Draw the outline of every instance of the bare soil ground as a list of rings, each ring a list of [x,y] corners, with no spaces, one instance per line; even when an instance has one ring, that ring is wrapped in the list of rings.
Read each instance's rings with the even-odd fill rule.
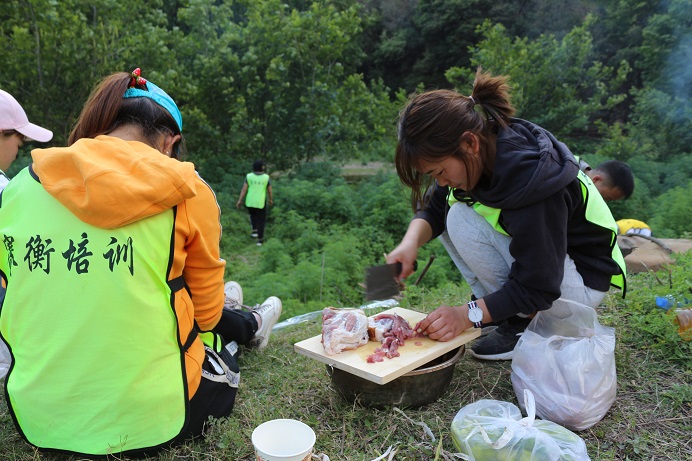
[[[384,162],[369,162],[365,163],[350,163],[342,166],[342,175],[347,179],[356,179],[359,177],[363,177],[375,175],[379,172],[395,172],[395,168],[392,163]]]

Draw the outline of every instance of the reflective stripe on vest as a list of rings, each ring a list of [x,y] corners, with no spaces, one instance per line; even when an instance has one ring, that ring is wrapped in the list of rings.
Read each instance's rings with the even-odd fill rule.
[[[101,229],[80,221],[54,198],[24,168],[4,191],[0,213],[0,269],[8,281],[7,293],[0,316],[0,332],[11,348],[14,364],[6,380],[9,407],[24,438],[35,446],[91,455],[103,455],[155,447],[173,440],[184,429],[188,405],[183,347],[178,337],[178,327],[171,289],[167,282],[172,256],[175,209],[117,229]]]
[[[262,174],[248,173],[246,176],[248,187],[245,204],[247,207],[256,208],[264,208],[266,203],[266,198],[267,186],[269,182],[269,174]]]
[[[607,229],[611,231],[612,235],[610,244],[611,248],[611,257],[619,266],[621,273],[611,277],[611,285],[622,290],[624,295],[626,284],[626,266],[621,252],[617,244],[618,227],[607,205],[604,200],[590,200],[590,196],[599,197],[599,192],[591,180],[584,172],[580,170],[577,177],[580,181],[582,191],[582,195],[586,206],[585,216],[588,221],[596,225]],[[509,234],[503,226],[500,220],[502,210],[484,205],[478,202],[473,202],[472,205],[475,211],[486,219],[494,229],[503,234],[509,236]],[[450,207],[458,201],[450,191],[447,201]]]

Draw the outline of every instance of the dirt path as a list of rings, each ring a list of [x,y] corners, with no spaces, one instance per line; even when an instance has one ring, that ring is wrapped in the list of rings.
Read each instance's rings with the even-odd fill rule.
[[[381,171],[390,172],[395,173],[395,166],[391,163],[381,162],[369,162],[365,164],[361,163],[352,163],[344,165],[341,168],[343,177],[354,179],[360,177],[373,175]]]

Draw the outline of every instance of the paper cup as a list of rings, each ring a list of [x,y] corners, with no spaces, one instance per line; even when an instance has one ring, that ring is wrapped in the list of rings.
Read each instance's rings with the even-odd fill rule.
[[[256,461],[306,461],[310,460],[316,436],[313,430],[307,425],[299,421],[291,419],[276,419],[261,424],[252,432],[252,442],[256,452]]]

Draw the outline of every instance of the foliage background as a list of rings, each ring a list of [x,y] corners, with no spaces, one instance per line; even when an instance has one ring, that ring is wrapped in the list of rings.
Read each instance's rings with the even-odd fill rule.
[[[109,73],[141,67],[145,76],[166,89],[182,107],[191,160],[215,189],[238,191],[251,161],[262,157],[273,172],[287,172],[313,161],[343,163],[369,161],[391,162],[397,114],[409,92],[445,86],[469,94],[474,70],[479,65],[493,73],[510,75],[519,116],[543,125],[594,166],[607,158],[629,162],[636,176],[635,196],[612,207],[617,218],[632,217],[657,224],[656,233],[662,237],[681,236],[689,222],[690,194],[667,192],[691,187],[692,106],[689,101],[692,84],[692,14],[686,0],[629,2],[624,0],[580,1],[501,0],[489,3],[476,0],[154,0],[147,2],[132,0],[9,0],[0,11],[0,86],[19,99],[33,119],[56,132],[51,145],[63,145],[93,83]],[[660,207],[660,198],[684,200],[677,213]],[[23,156],[9,173],[14,173],[29,161]]]
[[[330,304],[357,306],[363,299],[361,284],[365,267],[382,262],[382,254],[396,246],[409,220],[408,200],[391,167],[398,112],[411,92],[447,86],[468,95],[476,66],[510,77],[519,116],[542,124],[593,165],[614,158],[630,163],[636,177],[635,193],[628,201],[611,203],[615,218],[635,218],[650,223],[657,237],[689,237],[692,211],[692,108],[691,103],[692,11],[685,0],[632,3],[624,0],[568,1],[390,0],[353,1],[345,0],[151,0],[10,0],[0,10],[0,86],[19,98],[32,120],[55,131],[50,145],[63,145],[92,85],[108,73],[142,67],[144,75],[164,88],[180,103],[190,159],[218,194],[224,228],[222,251],[229,264],[227,276],[241,282],[253,303],[269,292],[284,299],[285,317]],[[268,165],[276,200],[269,214],[267,242],[261,249],[252,248],[246,212],[234,206],[246,172],[257,157]],[[420,259],[439,256],[425,279],[431,287],[462,281],[437,241],[422,251]],[[10,172],[10,176],[31,161],[26,146]],[[363,166],[361,174],[348,174],[356,166]]]
[[[0,9],[0,87],[20,100],[31,120],[55,131],[50,145],[64,145],[91,87],[106,74],[141,67],[144,76],[164,88],[181,106],[190,160],[217,192],[224,229],[221,245],[227,264],[226,278],[242,283],[247,304],[259,303],[270,294],[283,298],[282,320],[331,305],[348,307],[362,304],[364,267],[383,262],[382,254],[397,245],[410,218],[408,198],[391,166],[396,137],[396,116],[411,92],[434,88],[454,88],[469,95],[476,66],[510,76],[518,115],[543,125],[594,166],[608,158],[629,162],[637,181],[632,198],[610,205],[615,218],[636,218],[650,223],[657,237],[689,237],[692,208],[692,66],[692,11],[687,0],[573,0],[313,0],[5,0]],[[648,274],[623,306],[612,300],[604,320],[620,327],[619,371],[625,369],[621,398],[609,421],[588,434],[589,450],[601,459],[679,459],[690,451],[675,445],[676,438],[690,439],[689,343],[679,341],[669,321],[651,306],[652,295],[672,292]],[[299,387],[287,396],[294,401],[316,396],[316,404],[303,410],[325,420],[322,432],[345,445],[332,447],[334,453],[370,453],[378,450],[366,446],[372,432],[391,429],[381,423],[389,418],[336,403],[329,389],[315,388],[324,371],[292,356],[291,343],[314,333],[312,325],[280,337],[277,355],[267,354],[257,364],[245,363],[246,376],[253,376],[232,423],[242,431],[224,431],[213,446],[182,448],[179,457],[197,458],[199,449],[219,458],[248,455],[248,433],[259,421],[283,412],[281,405],[262,406],[285,397],[264,385],[274,370],[283,369],[281,379]],[[428,307],[467,298],[468,289],[437,240],[422,249],[418,266],[436,256],[420,287],[409,282],[406,298],[409,305]],[[274,189],[275,206],[270,209],[266,244],[258,248],[250,237],[247,213],[234,207],[245,175],[256,158],[266,160]],[[506,367],[471,367],[456,375],[455,390],[476,383],[462,398],[511,398]],[[6,445],[0,440],[0,459],[41,459],[13,438]],[[657,417],[661,407],[671,424],[650,433],[651,423],[639,420],[648,414]],[[424,414],[444,431],[453,408],[435,406],[441,416]],[[28,144],[8,173],[12,175],[30,162]],[[686,271],[676,276],[676,289],[689,283],[689,260]],[[4,434],[14,434],[8,417],[0,421]],[[672,382],[654,383],[663,374]],[[642,402],[639,393],[656,396]],[[296,368],[309,377],[291,375]],[[633,413],[627,405],[643,406]]]

